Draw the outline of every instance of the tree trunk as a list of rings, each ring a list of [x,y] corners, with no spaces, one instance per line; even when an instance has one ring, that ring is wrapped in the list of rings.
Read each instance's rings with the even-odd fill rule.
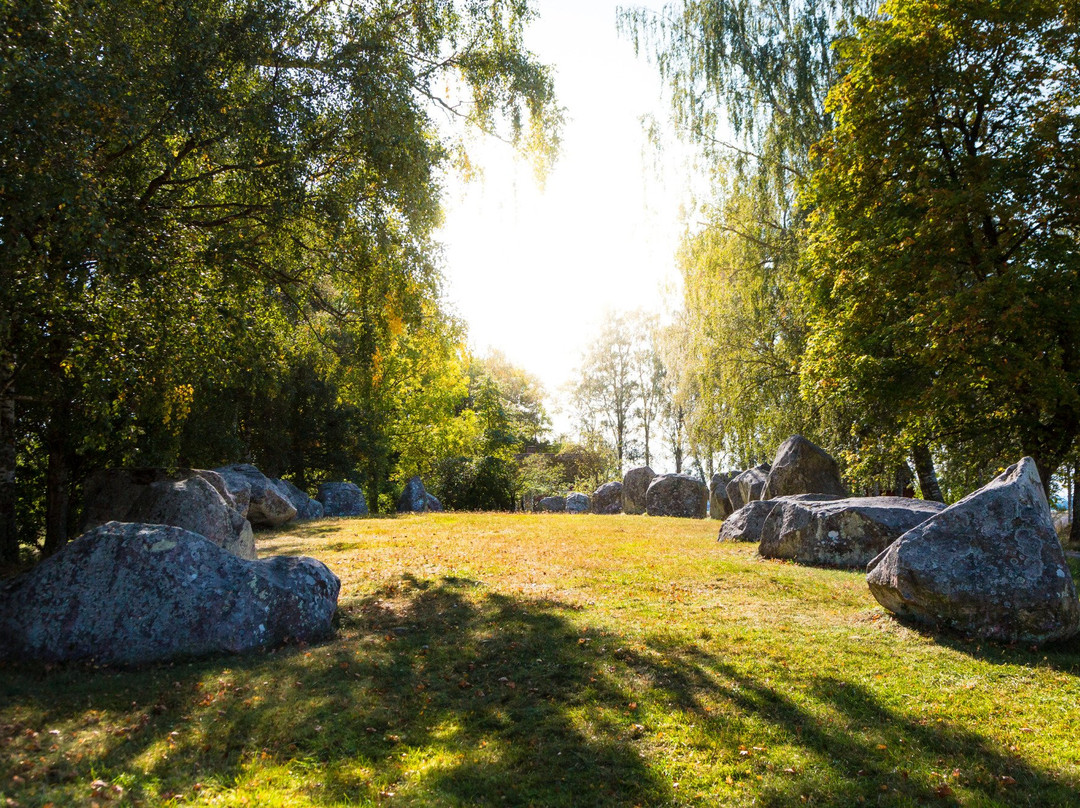
[[[1069,483],[1071,496],[1069,517],[1070,521],[1068,537],[1071,544],[1080,542],[1080,528],[1076,528],[1078,516],[1080,516],[1080,503],[1078,503],[1078,493],[1080,493],[1080,461],[1073,465]]]
[[[70,500],[71,468],[61,420],[53,426],[49,437],[46,488],[45,536],[44,551],[46,556],[51,555],[63,547],[68,542],[68,521]]]
[[[650,456],[650,434],[647,420],[644,424],[644,462],[645,466],[651,467]]]
[[[907,463],[903,462],[897,466],[894,476],[894,480],[893,484],[895,496],[902,497],[908,496],[907,492],[913,480],[911,469]]]
[[[918,444],[912,448],[912,457],[918,478],[920,491],[924,499],[943,503],[944,500],[936,474],[933,459],[928,447],[924,444]]]
[[[682,469],[683,452],[681,444],[675,446],[674,450],[675,470],[675,474],[681,473]]]
[[[16,478],[16,417],[14,393],[14,358],[8,354],[0,354],[0,565],[12,565],[18,563],[19,549],[15,512],[17,499]]]

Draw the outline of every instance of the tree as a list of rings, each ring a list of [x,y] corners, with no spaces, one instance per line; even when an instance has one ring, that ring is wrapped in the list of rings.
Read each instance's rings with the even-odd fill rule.
[[[631,416],[638,392],[634,368],[634,356],[635,340],[628,321],[624,316],[609,312],[596,339],[585,353],[578,373],[579,378],[572,386],[571,393],[586,433],[599,429],[611,438],[619,470],[623,465],[631,424]]]
[[[813,211],[807,267],[816,307],[803,375],[806,394],[822,404],[843,400],[856,425],[895,456],[913,445],[939,444],[948,447],[951,463],[995,464],[1023,453],[1034,457],[1046,486],[1080,432],[1080,310],[1074,304],[1080,293],[1080,183],[1076,169],[1080,155],[1080,18],[1066,5],[1042,0],[1021,4],[992,0],[887,2],[880,19],[859,23],[858,34],[839,45],[846,73],[829,98],[837,125],[814,151],[818,164],[806,188],[805,205]]]
[[[452,150],[437,126],[435,114],[467,122],[532,148],[541,165],[555,153],[559,116],[548,73],[523,46],[523,26],[531,15],[527,2],[415,0],[350,4],[170,0],[164,3],[31,0],[0,5],[0,279],[0,561],[12,561],[18,554],[17,493],[18,446],[30,446],[21,430],[31,429],[49,456],[50,529],[56,543],[62,540],[61,517],[79,457],[130,457],[140,430],[161,426],[165,412],[181,413],[200,366],[210,362],[246,364],[251,357],[230,354],[231,323],[250,318],[326,330],[328,318],[349,322],[350,359],[370,373],[395,321],[417,323],[437,291],[437,269],[430,259],[430,235],[439,217],[438,170]],[[383,413],[366,412],[366,434],[379,443]]]
[[[658,344],[658,317],[639,311],[630,315],[630,326],[636,340],[631,355],[633,375],[637,396],[634,412],[643,440],[643,463],[650,467],[652,459],[651,441],[654,427],[663,406],[664,388],[664,368]]]

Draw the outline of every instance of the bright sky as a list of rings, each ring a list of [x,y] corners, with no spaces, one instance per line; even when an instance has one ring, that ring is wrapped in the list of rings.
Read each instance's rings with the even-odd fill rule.
[[[639,308],[661,312],[676,283],[674,255],[682,228],[683,172],[676,150],[666,152],[658,171],[656,155],[647,144],[641,117],[648,114],[666,122],[669,108],[655,69],[634,55],[631,43],[616,34],[616,2],[605,0],[537,0],[540,19],[529,28],[527,46],[556,71],[556,91],[568,114],[561,155],[543,190],[537,187],[529,164],[515,159],[506,145],[491,141],[476,151],[485,179],[466,185],[454,182],[448,190],[446,223],[439,236],[445,247],[448,303],[468,322],[471,347],[481,355],[493,347],[503,352],[510,361],[539,377],[553,400],[572,375],[607,310],[627,311]],[[565,417],[555,419],[557,432],[569,426]],[[660,8],[663,0],[646,0],[637,4]]]

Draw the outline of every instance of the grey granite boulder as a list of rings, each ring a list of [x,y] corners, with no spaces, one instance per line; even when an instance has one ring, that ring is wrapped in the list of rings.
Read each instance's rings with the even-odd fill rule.
[[[863,497],[819,501],[795,500],[788,498],[761,501],[776,503],[762,526],[759,554],[767,558],[784,558],[811,565],[862,568],[903,534],[943,510],[945,504],[924,500],[895,497]]]
[[[350,482],[331,482],[321,484],[317,490],[316,499],[323,504],[324,515],[328,517],[345,517],[368,516],[368,509],[364,495],[358,486]]]
[[[48,661],[89,660],[109,664],[135,664],[221,652],[240,653],[289,641],[311,642],[329,635],[340,586],[338,578],[320,562],[310,558],[281,556],[257,561],[242,560],[195,533],[171,526],[110,522],[88,532],[22,576],[0,584],[0,659],[30,659]]]
[[[293,505],[297,512],[296,520],[310,520],[322,518],[324,514],[324,510],[322,504],[310,496],[290,481],[281,479],[272,479],[271,481],[282,495]]]
[[[588,495],[577,492],[573,492],[566,497],[565,509],[567,513],[578,514],[588,513],[590,510],[590,499]]]
[[[426,509],[430,512],[441,512],[444,510],[440,500],[430,493],[428,491],[425,495]]]
[[[649,466],[633,468],[625,473],[622,483],[622,509],[624,513],[638,515],[646,513],[647,507],[646,497],[649,486],[657,475]]]
[[[761,464],[736,475],[727,485],[725,490],[733,512],[738,510],[748,503],[761,499],[770,469],[769,464]]]
[[[669,474],[655,477],[649,486],[646,496],[647,512],[649,516],[668,516],[690,518],[705,518],[708,499],[707,489],[703,482],[692,476],[680,474]]]
[[[159,468],[117,468],[103,470],[91,475],[84,486],[84,509],[83,532],[90,530],[110,521],[137,522],[175,526],[200,534],[230,553],[249,560],[255,558],[254,542],[251,525],[231,504],[221,477],[213,472],[189,469],[166,470]]]
[[[709,487],[709,514],[712,519],[722,520],[728,517],[732,512],[731,503],[727,494],[726,488],[732,477],[732,474],[716,473],[711,476]]]
[[[761,540],[763,529],[767,519],[778,504],[787,501],[826,501],[833,498],[822,495],[801,495],[797,496],[781,498],[777,500],[755,500],[744,505],[725,519],[718,536],[718,541],[757,542]]]
[[[1034,459],[1025,457],[985,486],[912,529],[869,563],[867,580],[874,597],[888,610],[920,621],[1003,642],[1040,643],[1072,637],[1080,627],[1080,602],[1062,549],[1053,529],[1049,509]]]
[[[767,481],[761,495],[762,499],[803,494],[825,494],[840,498],[848,496],[847,490],[841,481],[838,462],[825,451],[800,435],[795,435],[786,440],[779,448],[769,471]]]
[[[250,464],[235,464],[214,469],[223,479],[228,489],[238,502],[247,501],[247,509],[245,515],[253,526],[273,528],[286,524],[297,516],[297,510],[279,488],[257,468]]]
[[[616,481],[602,484],[593,494],[591,498],[591,509],[594,514],[617,514],[622,511],[623,489],[623,483]]]
[[[538,512],[546,512],[553,513],[566,511],[566,498],[559,496],[550,496],[540,499],[536,504],[534,509]]]
[[[428,495],[420,476],[413,476],[407,482],[396,504],[397,513],[422,513],[428,511]]]

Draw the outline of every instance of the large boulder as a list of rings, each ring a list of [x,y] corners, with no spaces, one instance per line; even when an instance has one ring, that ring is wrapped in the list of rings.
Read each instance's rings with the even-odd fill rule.
[[[625,473],[622,484],[622,511],[627,514],[638,515],[646,513],[647,507],[646,495],[649,487],[656,475],[649,466],[633,468]]]
[[[340,586],[338,578],[320,562],[310,558],[281,556],[257,561],[242,560],[198,534],[172,526],[109,522],[80,537],[27,573],[0,585],[0,659],[59,661],[91,659],[105,664],[134,664],[223,652],[238,653],[291,641],[310,642],[329,635]]]
[[[897,497],[862,497],[819,501],[786,499],[761,501],[776,503],[762,526],[759,553],[762,557],[790,559],[805,564],[833,567],[863,567],[904,533],[945,509],[945,504],[931,501]]]
[[[840,478],[839,466],[834,458],[822,449],[800,435],[795,435],[786,440],[779,448],[770,469],[761,498],[765,499],[802,494],[824,494],[840,498],[847,497],[848,493]]]
[[[214,469],[223,479],[230,493],[240,502],[247,501],[246,516],[253,526],[270,528],[282,526],[297,517],[297,510],[279,488],[257,468],[250,464],[236,464]]]
[[[328,517],[345,517],[368,516],[368,509],[364,495],[360,488],[351,482],[331,482],[321,484],[317,490],[316,499],[323,504],[324,515]]]
[[[703,482],[692,476],[681,474],[668,474],[655,477],[649,486],[646,496],[647,512],[649,516],[665,516],[695,518],[705,518],[708,499],[707,489]]]
[[[712,519],[723,520],[732,513],[732,507],[726,491],[727,484],[731,481],[732,475],[723,473],[716,473],[711,476],[709,487],[709,514]]]
[[[1049,508],[1034,459],[1026,457],[985,486],[912,529],[869,563],[867,580],[874,597],[888,610],[920,621],[1003,642],[1041,643],[1071,637],[1080,627],[1080,602],[1063,552],[1052,525]]]
[[[618,514],[622,511],[623,491],[623,483],[616,481],[602,484],[593,494],[591,498],[591,509],[594,514]]]
[[[550,496],[540,499],[536,504],[534,509],[538,512],[544,512],[553,513],[566,511],[566,498],[559,496]]]
[[[763,529],[767,519],[778,504],[788,501],[826,501],[833,498],[823,495],[800,495],[774,500],[757,500],[749,502],[735,511],[725,519],[718,536],[718,541],[757,542],[761,540]]]
[[[429,511],[428,495],[420,477],[414,475],[407,482],[397,501],[396,508],[398,513],[421,513]]]
[[[588,513],[590,509],[590,499],[588,495],[574,491],[567,496],[565,504],[565,509],[567,513],[578,514]]]
[[[750,502],[762,499],[762,495],[770,469],[769,464],[761,464],[736,475],[727,485],[725,490],[733,512],[738,510]]]
[[[425,496],[426,507],[429,512],[442,512],[444,509],[440,500],[430,493],[428,492]]]
[[[322,504],[310,496],[290,481],[281,479],[272,479],[271,481],[282,495],[290,502],[297,511],[296,520],[310,520],[322,518],[324,514],[324,510]]]
[[[213,472],[189,469],[166,470],[159,468],[116,468],[98,471],[89,478],[84,487],[84,512],[83,531],[90,530],[110,521],[138,522],[179,527],[204,536],[216,545],[241,558],[250,560],[256,558],[251,524],[232,506],[221,477]]]

